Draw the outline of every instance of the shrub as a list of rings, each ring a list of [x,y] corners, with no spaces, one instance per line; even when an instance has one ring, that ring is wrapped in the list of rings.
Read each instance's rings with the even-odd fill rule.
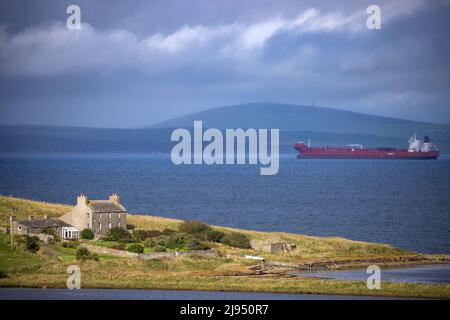
[[[220,242],[225,235],[223,232],[216,230],[212,229],[209,225],[200,221],[194,221],[187,221],[182,223],[179,227],[179,231],[185,233],[192,235],[201,240],[205,241]]]
[[[94,232],[90,229],[86,228],[82,230],[81,234],[81,238],[83,239],[87,239],[89,240],[94,238]]]
[[[0,271],[0,279],[5,278],[8,276],[7,273],[1,270]]]
[[[200,250],[209,249],[208,245],[202,242],[193,236],[189,234],[183,233],[178,233],[171,236],[165,246],[170,249],[179,249]]]
[[[34,253],[35,253],[40,249],[39,242],[39,238],[36,236],[31,236],[33,237],[26,236],[26,249],[31,252]]]
[[[222,243],[233,247],[242,248],[250,248],[250,239],[244,234],[239,233],[235,232],[233,232],[225,234],[221,241]]]
[[[207,244],[198,240],[198,239],[194,237],[190,237],[186,239],[184,243],[184,247],[188,248],[190,250],[205,250],[210,248]]]
[[[158,245],[157,245],[153,247],[153,250],[156,252],[167,252],[167,250],[164,246]]]
[[[214,242],[221,242],[223,238],[225,235],[225,233],[217,230],[211,229],[212,230],[208,230],[205,234],[206,236],[206,240]]]
[[[109,230],[106,237],[106,240],[112,241],[127,242],[130,240],[131,240],[131,236],[129,232],[121,228],[116,227]]]
[[[149,238],[153,237],[157,237],[163,234],[161,232],[157,230],[134,230],[133,233],[133,238],[138,240],[143,241]]]
[[[148,247],[163,246],[165,247],[169,241],[170,237],[170,236],[163,235],[155,238],[153,238],[147,239],[144,243],[145,246]]]
[[[144,243],[145,246],[155,249],[157,247],[163,247],[174,250],[186,249],[193,250],[200,250],[209,249],[209,246],[192,235],[184,233],[176,233],[170,236],[162,235],[158,237],[147,239]]]
[[[136,228],[135,225],[131,224],[127,224],[127,230],[134,230]]]
[[[179,228],[179,232],[190,234],[192,235],[197,234],[201,234],[211,229],[211,227],[207,224],[197,220],[192,220],[194,221],[186,221],[180,224],[178,230]]]
[[[144,247],[142,245],[138,244],[130,244],[132,245],[128,246],[127,251],[137,253],[143,253],[144,251]]]
[[[76,254],[76,260],[80,260],[82,261],[89,260],[93,260],[98,261],[98,259],[97,255],[93,254],[91,254],[89,250],[87,248],[81,247],[77,249]]]

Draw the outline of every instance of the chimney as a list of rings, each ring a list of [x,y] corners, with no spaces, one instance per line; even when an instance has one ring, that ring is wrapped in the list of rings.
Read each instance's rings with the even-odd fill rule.
[[[88,198],[83,194],[79,194],[81,195],[77,197],[77,205],[87,205],[88,201]]]
[[[48,219],[48,215],[46,214],[44,214],[43,219]]]
[[[113,193],[109,198],[109,200],[118,204],[120,204],[120,196],[115,193]]]
[[[33,216],[32,215],[28,215],[28,220],[30,220],[30,222],[33,218]]]

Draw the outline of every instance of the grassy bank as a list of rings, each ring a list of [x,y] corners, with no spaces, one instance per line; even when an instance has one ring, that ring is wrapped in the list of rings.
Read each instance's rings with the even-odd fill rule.
[[[444,255],[425,255],[399,249],[386,244],[369,243],[334,237],[314,237],[285,233],[270,233],[219,227],[214,228],[226,232],[241,232],[251,238],[264,239],[275,236],[297,245],[297,251],[272,254],[246,249],[235,248],[221,243],[212,243],[213,247],[219,250],[220,256],[214,258],[188,257],[143,261],[138,259],[122,258],[104,255],[99,257],[99,261],[76,261],[74,249],[64,248],[59,245],[44,246],[35,254],[10,248],[8,235],[0,233],[0,270],[7,276],[0,279],[0,286],[65,288],[67,276],[66,270],[68,266],[75,263],[80,266],[82,273],[82,288],[120,288],[210,290],[301,293],[419,297],[450,298],[450,285],[430,285],[383,282],[381,290],[368,290],[365,283],[361,281],[345,281],[286,276],[278,269],[271,269],[269,273],[257,275],[252,268],[259,263],[242,257],[246,254],[264,256],[268,262],[275,262],[298,265],[318,263],[332,267],[366,266],[373,263],[384,265],[419,263],[436,263],[448,261],[449,257]],[[7,226],[9,216],[14,215],[20,219],[24,219],[30,214],[36,216],[46,214],[50,217],[57,217],[70,210],[70,206],[32,201],[6,197],[0,197],[0,223]],[[177,229],[182,220],[140,215],[129,215],[128,222],[143,230],[152,230]]]

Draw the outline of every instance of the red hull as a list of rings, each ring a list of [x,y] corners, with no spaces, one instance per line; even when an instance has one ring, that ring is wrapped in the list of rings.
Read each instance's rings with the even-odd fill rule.
[[[311,148],[302,143],[294,144],[294,148],[299,152],[298,158],[319,159],[437,159],[439,156],[439,151],[419,152],[410,152],[405,149],[381,148],[369,148],[365,149],[345,148],[338,148],[334,147],[330,148]]]

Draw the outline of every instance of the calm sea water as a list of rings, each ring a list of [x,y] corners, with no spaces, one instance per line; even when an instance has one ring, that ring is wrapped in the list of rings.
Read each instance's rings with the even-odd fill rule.
[[[168,155],[0,155],[0,194],[61,203],[74,204],[76,196],[82,192],[93,198],[105,198],[112,192],[119,193],[125,206],[131,213],[142,213],[182,219],[199,219],[212,224],[269,231],[283,231],[322,236],[339,236],[357,240],[389,243],[398,247],[429,253],[450,253],[450,158],[433,161],[345,160],[297,160],[294,155],[282,157],[279,172],[276,176],[259,176],[259,166],[228,165],[216,166],[173,165]]]
[[[450,284],[450,265],[423,265],[425,266],[420,266],[401,268],[393,268],[389,269],[383,268],[381,270],[381,281],[432,284]],[[297,275],[302,276],[316,277],[332,279],[357,280],[366,281],[369,276],[366,269],[359,269],[357,270],[346,270],[324,271],[306,271],[297,273]]]
[[[79,290],[57,289],[34,289],[12,288],[0,288],[0,300],[100,300],[181,300],[350,300],[370,300],[379,299],[383,300],[387,299],[392,300],[400,299],[401,298],[359,296],[327,295],[303,294],[254,293],[250,292],[229,292],[207,291],[160,290],[113,289],[83,289]]]

